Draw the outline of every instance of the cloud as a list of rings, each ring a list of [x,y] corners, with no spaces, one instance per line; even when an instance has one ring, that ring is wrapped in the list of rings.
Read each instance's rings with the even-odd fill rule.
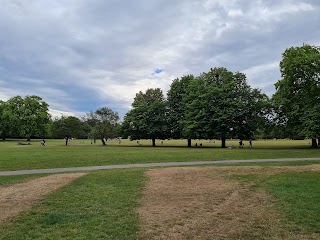
[[[68,112],[54,109],[49,109],[49,113],[53,119],[58,118],[60,118],[62,116],[74,116],[76,115],[72,112]]]
[[[264,1],[234,0],[230,1],[210,0],[188,1],[168,0],[150,1],[144,0],[130,1],[76,0],[62,1],[37,0],[33,1],[13,0],[5,0],[1,2],[0,15],[0,99],[5,100],[16,95],[38,95],[48,102],[51,109],[76,115],[106,106],[118,111],[121,117],[128,111],[136,93],[154,87],[160,87],[166,93],[173,79],[189,74],[199,75],[213,67],[225,67],[233,71],[242,71],[247,74],[248,81],[252,86],[260,88],[270,96],[274,90],[273,85],[280,77],[278,67],[282,52],[288,47],[302,45],[303,43],[319,45],[320,3],[316,0],[294,0]]]
[[[257,88],[263,89],[266,94],[270,96],[273,94],[274,90],[274,83],[278,80],[280,79],[279,61],[275,61],[275,62],[268,63],[260,65],[250,67],[250,68],[242,70],[241,72],[245,73],[247,77],[249,83],[252,87]]]

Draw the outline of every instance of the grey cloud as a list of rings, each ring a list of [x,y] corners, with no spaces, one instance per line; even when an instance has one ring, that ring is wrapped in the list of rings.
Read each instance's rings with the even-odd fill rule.
[[[289,0],[271,1],[219,1],[215,0],[183,1],[149,1],[145,0],[131,1],[74,0],[66,1],[2,1],[0,12],[0,72],[0,98],[17,92],[23,85],[25,93],[36,92],[40,95],[45,95],[53,107],[66,111],[83,112],[105,105],[113,107],[124,115],[137,90],[142,90],[147,87],[160,86],[167,90],[174,78],[191,73],[197,75],[214,67],[224,66],[233,71],[253,70],[248,75],[248,81],[271,94],[273,83],[279,79],[279,70],[274,68],[265,70],[258,68],[281,60],[281,53],[288,47],[304,43],[317,44],[320,28],[318,28],[320,3],[316,0],[302,1]],[[167,69],[156,82],[150,78],[150,73],[158,67]]]

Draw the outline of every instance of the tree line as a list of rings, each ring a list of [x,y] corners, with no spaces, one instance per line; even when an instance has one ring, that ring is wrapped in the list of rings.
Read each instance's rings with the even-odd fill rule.
[[[222,147],[226,147],[226,139],[230,138],[249,139],[254,138],[255,130],[264,122],[265,112],[268,102],[268,98],[257,89],[253,89],[247,84],[245,75],[241,73],[233,73],[224,68],[213,68],[208,73],[204,73],[197,77],[191,75],[185,76],[180,79],[175,79],[172,83],[165,99],[161,89],[148,89],[145,93],[139,92],[133,101],[132,108],[125,116],[122,125],[123,132],[127,135],[135,139],[146,138],[151,139],[154,146],[156,138],[169,138],[178,139],[183,138],[188,139],[188,146],[191,147],[191,139],[212,139],[216,138],[222,140]]]
[[[38,96],[27,96],[24,98],[20,96],[16,96],[6,101],[0,101],[0,137],[4,140],[7,138],[26,138],[28,141],[31,138],[54,138],[59,139],[72,137],[82,139],[90,138],[95,139],[100,139],[105,146],[105,139],[110,138],[118,137],[120,133],[120,119],[117,113],[108,108],[104,107],[100,108],[93,112],[92,111],[81,117],[67,116],[52,118],[48,111],[48,104],[42,100],[42,98]]]
[[[51,119],[48,113],[48,105],[39,96],[28,96],[24,98],[17,96],[10,99],[6,102],[0,100],[0,134],[1,138],[12,137],[42,137],[63,138],[67,136],[79,138],[86,138],[101,139],[102,144],[106,144],[104,139],[122,136],[132,139],[151,139],[154,147],[156,139],[187,139],[187,145],[191,148],[191,139],[222,139],[222,147],[226,147],[226,139],[233,138],[248,140],[256,138],[312,138],[312,146],[317,147],[320,136],[320,47],[305,45],[300,47],[290,47],[284,52],[280,63],[281,79],[275,84],[276,90],[275,94],[270,98],[259,90],[248,85],[245,74],[238,72],[234,73],[223,67],[210,69],[210,71],[197,76],[189,75],[173,80],[166,98],[160,88],[150,89],[138,92],[133,101],[131,110],[125,115],[122,124],[117,113],[107,107],[102,107],[79,118],[62,116],[61,118]]]

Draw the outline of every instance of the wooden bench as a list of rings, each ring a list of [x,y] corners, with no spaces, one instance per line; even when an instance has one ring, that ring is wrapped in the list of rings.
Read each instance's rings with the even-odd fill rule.
[[[17,142],[19,145],[30,145],[30,142],[22,142],[21,141]]]

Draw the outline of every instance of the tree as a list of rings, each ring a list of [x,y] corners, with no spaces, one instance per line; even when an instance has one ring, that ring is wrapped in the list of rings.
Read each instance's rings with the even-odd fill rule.
[[[59,119],[55,119],[52,124],[52,129],[51,129],[53,137],[56,138],[60,138],[71,137],[80,138],[83,136],[82,125],[83,125],[79,118],[72,116],[63,116]]]
[[[23,98],[19,95],[8,100],[5,105],[3,113],[3,119],[7,129],[8,134],[13,137],[25,137],[29,139],[31,136],[36,137],[44,136],[46,133],[46,124],[49,122],[50,116],[48,112],[48,104],[42,100],[42,98],[38,96],[27,96]]]
[[[94,112],[87,113],[87,115],[82,117],[83,121],[91,127],[91,135],[95,138],[100,138],[103,145],[107,145],[104,139],[117,137],[118,133],[118,128],[120,119],[118,113],[108,108],[104,107],[98,109]]]
[[[7,106],[6,102],[0,100],[0,136],[4,141],[8,134],[8,122],[6,118],[6,112]]]
[[[206,73],[202,74],[191,82],[189,86],[189,93],[185,100],[185,119],[183,122],[184,126],[183,130],[186,135],[192,136],[192,138],[218,138],[222,140],[222,148],[226,148],[226,138],[251,139],[260,122],[263,121],[264,115],[263,108],[267,100],[267,96],[263,94],[257,89],[252,89],[246,82],[246,76],[242,73],[233,73],[224,68],[215,68]]]
[[[169,134],[170,138],[179,139],[184,137],[188,138],[188,147],[191,147],[191,140],[190,135],[183,135],[183,125],[182,123],[185,118],[185,104],[183,104],[186,95],[188,95],[188,91],[190,82],[195,79],[193,75],[182,76],[181,80],[178,78],[173,81],[167,94],[168,114],[168,120]]]
[[[141,92],[137,93],[132,104],[132,109],[125,115],[123,124],[122,125],[122,131],[133,139],[142,139],[140,138],[152,139],[152,146],[155,146],[155,139],[159,138],[161,139],[167,137],[166,104],[162,91],[159,87],[155,89],[148,89],[145,93]]]
[[[281,79],[275,84],[276,92],[273,96],[276,108],[283,121],[293,136],[304,136],[312,139],[312,147],[317,147],[317,143],[316,139],[320,137],[320,84],[320,48],[315,46],[304,45],[301,47],[293,47],[286,49],[282,56],[282,59],[280,63]]]

